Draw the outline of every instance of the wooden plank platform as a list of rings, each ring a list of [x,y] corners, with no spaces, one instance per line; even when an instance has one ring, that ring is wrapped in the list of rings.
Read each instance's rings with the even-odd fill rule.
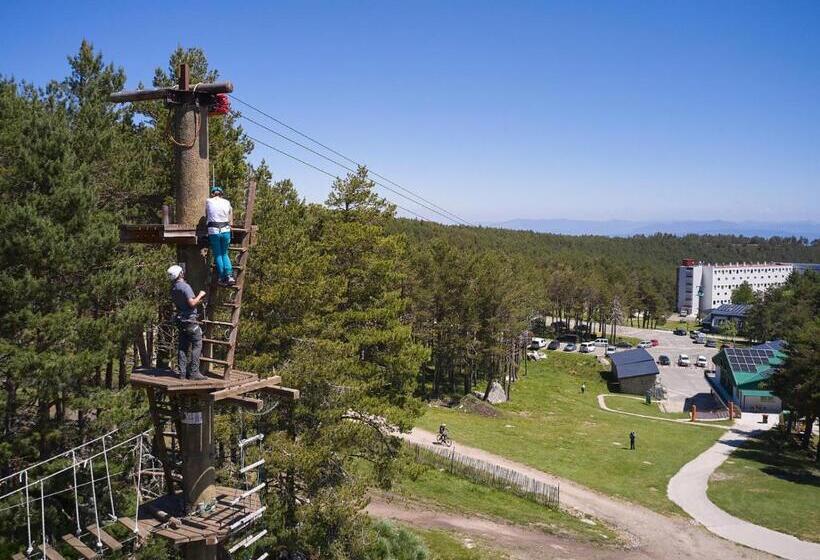
[[[92,524],[87,527],[87,530],[94,536],[99,538],[102,543],[113,551],[117,551],[122,549],[122,544],[101,528],[97,529],[97,525]]]
[[[198,227],[189,225],[177,224],[122,224],[120,228],[120,242],[128,243],[194,245],[207,243],[207,228],[204,224]],[[241,227],[231,228],[232,243],[241,244],[248,234],[248,230]],[[255,244],[257,233],[257,226],[253,226],[250,230],[250,243]]]
[[[247,393],[257,391],[270,392],[286,399],[299,399],[299,390],[281,387],[281,376],[275,375],[260,380],[256,374],[237,370],[232,371],[228,381],[216,374],[210,373],[207,380],[198,381],[179,379],[171,369],[143,368],[135,368],[131,375],[131,384],[137,387],[143,387],[157,389],[172,395],[206,392],[211,393],[215,401],[241,396]],[[243,404],[257,404],[252,401],[248,401]]]
[[[217,486],[216,502],[214,507],[206,513],[184,516],[179,509],[183,503],[180,493],[175,496],[163,496],[140,506],[139,529],[141,534],[156,535],[169,540],[175,544],[205,541],[212,544],[226,540],[230,535],[230,525],[260,508],[262,504],[259,494],[251,495],[234,504],[230,503],[243,495],[243,490]],[[119,522],[130,530],[134,530],[135,519],[128,517],[120,517]],[[165,522],[150,516],[152,512],[162,511],[168,514]]]
[[[64,541],[86,559],[88,560],[92,560],[100,556],[90,547],[81,541],[79,538],[72,534],[67,534],[62,536],[62,540]]]
[[[67,560],[51,546],[44,549],[43,545],[41,543],[38,547],[44,554],[45,558],[48,560]]]
[[[26,560],[26,557],[21,553],[16,553],[12,555],[12,560]]]

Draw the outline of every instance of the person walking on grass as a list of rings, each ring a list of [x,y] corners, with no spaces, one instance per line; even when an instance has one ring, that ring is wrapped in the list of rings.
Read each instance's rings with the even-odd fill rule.
[[[584,394],[585,392],[585,382],[583,382],[581,386],[581,393]]]
[[[208,379],[199,372],[200,359],[202,347],[202,330],[198,322],[197,307],[206,296],[205,292],[201,291],[195,296],[191,286],[185,281],[182,267],[175,264],[167,269],[167,275],[171,283],[170,297],[176,308],[175,323],[178,330],[177,376],[181,379],[201,380]],[[190,349],[190,361],[187,355]]]
[[[634,450],[636,449],[635,444],[636,435],[634,431],[633,431],[629,433],[630,445],[630,450]]]
[[[220,284],[227,285],[234,285],[233,269],[228,249],[231,241],[231,226],[233,219],[232,207],[229,201],[223,197],[223,191],[222,187],[215,185],[210,189],[210,197],[206,203],[206,216],[209,242]]]

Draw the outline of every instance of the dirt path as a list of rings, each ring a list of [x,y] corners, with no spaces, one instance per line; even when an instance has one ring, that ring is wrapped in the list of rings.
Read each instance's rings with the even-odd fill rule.
[[[730,559],[770,559],[774,557],[764,553],[742,547],[717,537],[689,519],[668,517],[641,506],[604,495],[565,479],[554,476],[483,450],[462,445],[456,441],[455,446],[459,453],[510,468],[547,483],[560,485],[561,504],[562,508],[572,508],[604,521],[624,533],[631,549],[629,558],[668,560],[688,560],[692,557]],[[435,435],[415,428],[411,433],[402,435],[405,439],[428,445],[435,440]]]
[[[432,510],[427,506],[387,496],[374,496],[366,510],[371,516],[397,521],[420,529],[435,529],[459,534],[481,543],[490,548],[505,552],[514,560],[542,560],[546,559],[565,560],[618,560],[651,558],[643,555],[635,555],[634,551],[617,548],[603,548],[546,533],[538,530],[507,524],[482,517]]]

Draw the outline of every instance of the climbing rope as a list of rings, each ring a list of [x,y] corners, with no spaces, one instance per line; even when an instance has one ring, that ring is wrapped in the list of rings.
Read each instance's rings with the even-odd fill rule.
[[[140,491],[141,475],[142,464],[143,448],[143,438],[140,436],[138,447],[138,453],[139,457],[137,463],[136,490],[136,502],[135,521],[133,533],[139,534],[139,529],[138,522],[140,503],[141,495]]]
[[[184,149],[191,149],[195,144],[200,132],[200,127],[201,123],[198,115],[199,111],[197,109],[194,113],[195,131],[190,144],[185,144],[175,139],[170,128],[171,123],[170,119],[166,121],[166,135],[173,144]],[[196,108],[198,109],[198,103]]]
[[[27,555],[30,555],[33,551],[33,546],[31,532],[30,506],[29,499],[29,490],[28,471],[23,471],[20,476],[21,481],[24,476],[25,478],[25,499],[27,523],[28,545],[27,551]]]
[[[111,478],[107,453],[105,441],[105,437],[103,437],[102,442],[103,452],[106,474],[107,483],[110,500],[111,511],[110,516],[113,520],[117,519],[115,510],[112,487],[111,484]]]
[[[92,497],[93,508],[94,510],[95,522],[97,529],[96,535],[97,539],[96,545],[99,551],[103,549],[103,545],[100,538],[100,528],[97,504],[94,475],[93,470],[93,459],[89,459],[88,461],[91,479]]]
[[[45,524],[45,514],[44,489],[43,480],[40,481],[41,499],[41,521],[43,549],[43,553],[44,557],[48,557],[47,550],[47,546]]]
[[[75,512],[77,526],[76,535],[79,536],[82,532],[80,520],[79,507],[78,485],[77,480],[77,473],[76,468],[77,464],[76,459],[76,454],[74,450],[72,450],[72,468],[74,492]]]

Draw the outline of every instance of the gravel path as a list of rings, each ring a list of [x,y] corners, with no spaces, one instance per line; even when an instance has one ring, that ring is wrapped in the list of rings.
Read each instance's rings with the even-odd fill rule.
[[[460,453],[516,470],[536,479],[552,484],[560,485],[562,507],[575,509],[607,523],[622,532],[630,546],[630,558],[661,560],[688,560],[692,557],[730,559],[771,559],[770,555],[733,544],[714,535],[687,519],[668,517],[641,506],[606,496],[570,481],[543,472],[483,450],[462,445],[456,442],[456,449]],[[406,439],[428,445],[435,440],[434,434],[415,428],[411,433],[401,435]]]
[[[670,480],[667,491],[669,498],[710,531],[732,541],[791,560],[820,560],[820,544],[802,541],[793,536],[768,529],[737,518],[722,510],[710,501],[707,495],[708,480],[711,475],[738,446],[759,430],[759,426],[738,424],[731,431],[724,435],[711,447],[687,464]],[[751,416],[744,413],[743,420]]]
[[[623,397],[623,395],[609,394],[598,394],[597,399],[599,407],[603,410],[614,413],[661,421],[670,422],[696,427],[703,426],[725,430],[729,430],[730,426],[725,426],[698,421],[696,423],[686,419],[672,419],[654,416],[622,411],[610,408],[606,404],[605,397],[609,396],[616,397]],[[633,400],[644,400],[639,398]]]

